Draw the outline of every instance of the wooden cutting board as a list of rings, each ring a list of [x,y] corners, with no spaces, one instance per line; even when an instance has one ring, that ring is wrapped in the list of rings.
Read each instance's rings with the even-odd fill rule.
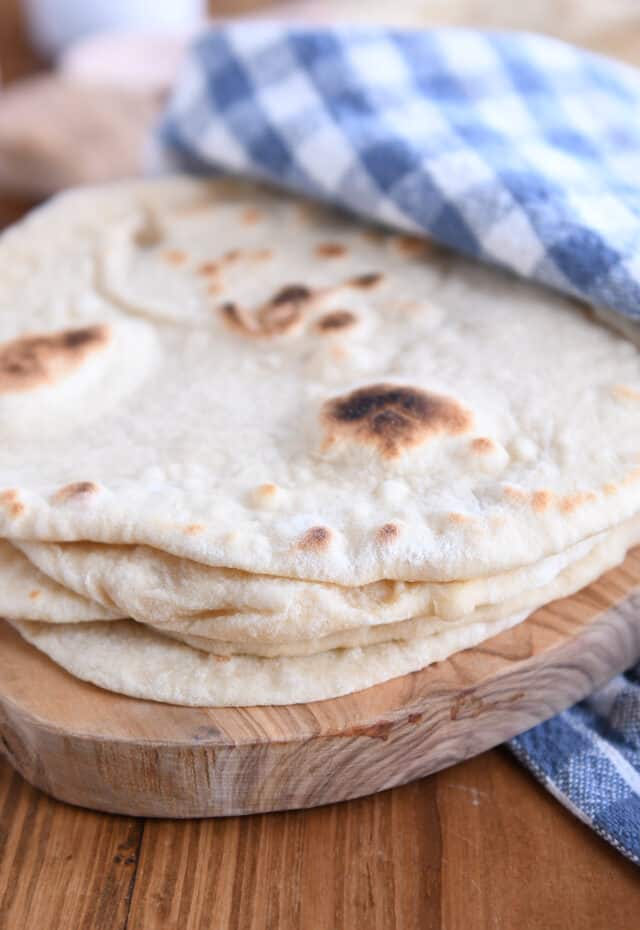
[[[205,817],[310,807],[365,795],[414,780],[490,748],[572,704],[640,658],[640,549],[635,549],[624,564],[574,596],[550,604],[518,626],[480,645],[421,671],[342,698],[309,704],[262,708],[185,708],[132,699],[110,693],[72,678],[0,621],[0,749],[29,782],[56,798],[85,807],[138,816]]]

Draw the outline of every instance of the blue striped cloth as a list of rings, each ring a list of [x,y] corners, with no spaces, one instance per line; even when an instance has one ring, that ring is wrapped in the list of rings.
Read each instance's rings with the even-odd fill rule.
[[[247,22],[211,28],[194,43],[156,136],[162,166],[207,173],[222,171],[263,179],[310,196],[338,204],[374,221],[427,235],[456,250],[640,320],[640,73],[549,38],[526,34],[447,29],[416,31],[362,27],[303,27]],[[634,861],[640,860],[640,666],[584,702],[512,741],[511,749],[564,804]]]

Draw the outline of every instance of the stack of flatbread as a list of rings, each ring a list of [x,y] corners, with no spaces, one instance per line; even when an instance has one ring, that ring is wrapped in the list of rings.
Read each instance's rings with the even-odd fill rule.
[[[633,342],[570,301],[445,253],[417,239],[366,227],[333,212],[238,182],[170,179],[122,184],[64,194],[4,234],[0,250],[0,613],[28,640],[77,677],[125,694],[174,703],[209,705],[277,704],[331,698],[422,668],[519,623],[541,605],[576,591],[619,562],[640,539],[640,355]]]

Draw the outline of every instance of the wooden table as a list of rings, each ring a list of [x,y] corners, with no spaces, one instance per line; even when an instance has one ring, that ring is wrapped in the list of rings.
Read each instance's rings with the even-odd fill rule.
[[[0,930],[281,930],[564,930],[628,930],[639,925],[640,882],[637,870],[568,813],[501,748],[421,781],[371,798],[309,811],[218,820],[181,822],[117,817],[72,808],[51,800],[30,787],[0,759]],[[0,9],[0,59],[5,79],[33,71],[34,60],[24,44],[15,0],[3,0]],[[0,201],[0,223],[8,223],[25,209],[24,202]]]

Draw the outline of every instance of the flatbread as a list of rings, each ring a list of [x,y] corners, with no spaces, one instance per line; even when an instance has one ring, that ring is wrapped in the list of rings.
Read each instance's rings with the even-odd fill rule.
[[[181,705],[214,706],[279,705],[327,699],[356,691],[417,670],[463,649],[469,648],[519,622],[522,616],[491,623],[470,624],[423,639],[372,646],[364,649],[346,649],[304,657],[268,659],[242,656],[216,657],[173,641],[132,621],[123,620],[108,623],[57,625],[19,621],[10,621],[23,637],[76,677],[110,690],[134,697]]]
[[[620,532],[620,527],[583,541],[534,565],[466,582],[422,582],[378,581],[358,588],[250,573],[204,565],[143,546],[109,546],[105,544],[14,542],[38,569],[68,589],[125,617],[152,624],[193,624],[207,630],[207,635],[243,641],[263,639],[274,643],[329,636],[337,631],[406,620],[416,616],[433,615],[449,621],[469,615],[480,606],[502,602],[532,589],[544,587],[568,566],[585,557],[599,543]],[[625,522],[635,540],[638,519]]]
[[[572,594],[624,559],[628,549],[640,541],[640,518],[634,518],[616,529],[585,541],[568,556],[529,573],[529,585],[503,584],[504,598],[494,597],[500,586],[498,577],[474,584],[478,595],[483,590],[490,597],[474,600],[472,608],[457,614],[438,610],[438,598],[408,594],[406,588],[429,588],[428,584],[375,583],[369,591],[228,572],[233,578],[226,586],[224,577],[209,589],[209,608],[186,613],[175,608],[176,591],[193,596],[194,583],[204,571],[214,573],[218,571],[143,548],[92,546],[81,544],[25,544],[25,552],[37,556],[36,563],[64,585],[73,569],[72,588],[86,597],[86,614],[91,617],[92,598],[113,612],[113,616],[130,617],[190,645],[219,655],[246,654],[273,657],[281,655],[309,655],[333,649],[368,645],[398,639],[421,638],[455,623],[490,621],[534,609],[554,599]],[[155,572],[143,574],[144,584],[140,584],[138,556],[146,567],[152,558]],[[230,600],[230,592],[246,598],[240,602]],[[254,598],[261,599],[262,613],[256,612]],[[452,588],[464,587],[466,583],[449,583]]]
[[[587,555],[567,567],[548,583],[497,603],[480,605],[467,615],[456,619],[443,619],[436,614],[416,617],[395,623],[377,623],[374,618],[371,623],[362,627],[339,631],[327,636],[295,641],[273,643],[269,640],[260,640],[255,637],[243,639],[236,635],[231,641],[224,641],[212,635],[207,621],[187,621],[173,620],[153,628],[192,646],[220,655],[249,654],[267,657],[309,655],[333,649],[364,646],[396,640],[411,640],[439,633],[450,627],[481,622],[490,623],[518,614],[528,615],[549,602],[574,594],[623,561],[629,548],[640,540],[640,527],[637,522],[633,528],[628,526],[610,534]]]
[[[384,236],[335,215],[249,186],[173,179],[112,185],[63,195],[5,234],[0,242],[0,533],[8,539],[146,544],[208,565],[351,586],[384,579],[443,581],[474,579],[531,564],[616,525],[640,511],[640,357],[635,346],[560,297],[393,235]]]
[[[4,540],[0,540],[0,617],[58,623],[68,623],[115,619],[126,615],[121,611],[110,609],[87,599],[65,588],[40,571],[20,552]]]

